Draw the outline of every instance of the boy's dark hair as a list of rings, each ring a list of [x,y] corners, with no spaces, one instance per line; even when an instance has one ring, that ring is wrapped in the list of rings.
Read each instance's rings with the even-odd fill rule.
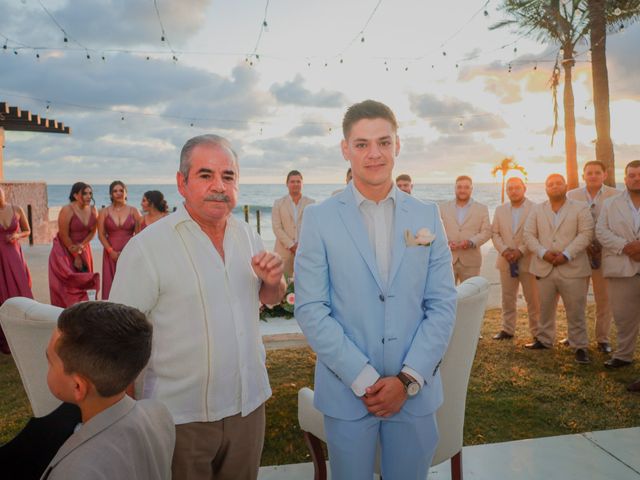
[[[605,164],[601,161],[596,160],[592,160],[586,162],[583,167],[583,172],[585,171],[587,167],[592,166],[598,166],[602,169],[603,173],[607,171],[607,168]]]
[[[406,174],[400,174],[395,178],[396,183],[399,181],[407,181],[412,182],[410,175]]]
[[[372,100],[367,100],[350,106],[347,110],[344,116],[342,125],[344,138],[347,139],[353,125],[360,120],[365,119],[375,119],[380,118],[389,121],[393,128],[394,132],[397,132],[398,124],[395,116],[392,110],[386,105],[380,102]]]
[[[122,392],[133,382],[150,358],[152,343],[152,327],[143,313],[134,308],[112,302],[82,302],[66,309],[61,313],[57,324],[61,334],[56,344],[56,350],[63,363],[65,372],[69,374],[76,373],[86,377],[94,386],[101,397],[109,397]]]

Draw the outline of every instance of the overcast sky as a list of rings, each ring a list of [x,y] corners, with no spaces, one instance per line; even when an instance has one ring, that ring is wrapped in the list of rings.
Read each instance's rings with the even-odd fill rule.
[[[506,156],[512,156],[529,170],[529,181],[542,181],[549,172],[564,172],[564,141],[562,129],[551,147],[552,105],[549,82],[558,46],[541,45],[508,29],[489,31],[489,27],[503,18],[496,9],[499,1],[453,0],[449,2],[354,0],[349,1],[271,0],[157,0],[160,22],[152,0],[0,0],[0,41],[8,46],[0,51],[0,100],[69,125],[73,135],[7,132],[4,154],[6,180],[40,180],[64,184],[80,180],[105,184],[117,177],[129,183],[173,183],[181,145],[191,136],[212,132],[230,138],[240,156],[242,183],[281,183],[289,169],[300,169],[309,183],[341,183],[347,166],[339,151],[341,117],[348,105],[371,97],[385,102],[395,111],[400,123],[401,152],[394,173],[411,173],[416,183],[449,182],[459,174],[468,173],[478,181],[491,182],[490,168]],[[640,25],[633,25],[608,38],[612,131],[618,168],[640,156],[640,139],[637,128],[640,105]],[[574,80],[579,163],[593,158],[595,137],[588,44],[579,44]]]

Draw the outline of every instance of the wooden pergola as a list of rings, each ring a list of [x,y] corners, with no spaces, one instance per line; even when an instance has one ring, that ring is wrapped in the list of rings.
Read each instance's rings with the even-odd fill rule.
[[[62,123],[52,119],[48,119],[32,113],[26,110],[22,110],[18,107],[8,105],[6,102],[0,102],[0,182],[4,181],[3,170],[3,160],[4,134],[5,130],[10,131],[26,131],[33,132],[54,133],[71,134],[71,128]]]

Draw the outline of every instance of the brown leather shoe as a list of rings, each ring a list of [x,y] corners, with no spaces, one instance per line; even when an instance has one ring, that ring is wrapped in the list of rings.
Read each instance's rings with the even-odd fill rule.
[[[525,344],[525,348],[537,350],[545,349],[549,349],[551,347],[548,347],[538,340],[536,339],[535,341],[531,343]]]
[[[502,330],[496,334],[492,337],[495,340],[508,340],[513,338],[513,335],[507,333],[506,331]]]
[[[586,349],[581,348],[576,350],[575,355],[575,361],[580,364],[587,364],[591,363],[591,361],[589,357]]]
[[[640,379],[639,379],[634,382],[630,384],[627,386],[627,390],[630,392],[640,392]]]
[[[597,350],[600,352],[609,354],[610,353],[612,352],[612,349],[609,343],[607,342],[598,342],[597,346]]]
[[[626,361],[616,358],[612,358],[604,362],[604,366],[607,368],[614,369],[624,367],[629,365],[633,362],[627,361]]]

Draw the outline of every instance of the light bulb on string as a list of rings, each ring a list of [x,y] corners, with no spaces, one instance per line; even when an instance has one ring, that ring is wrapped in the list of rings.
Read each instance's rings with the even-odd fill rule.
[[[621,24],[620,27],[619,31],[622,33],[624,33],[625,28],[624,24]]]
[[[408,67],[406,67],[405,66],[404,71],[408,71]]]
[[[485,9],[483,13],[485,17],[488,17],[489,16],[489,12],[486,10]]]
[[[622,14],[622,10],[618,7],[619,8],[614,9],[613,14],[616,16],[618,16]]]
[[[103,54],[101,57],[102,61],[106,61],[106,58]]]
[[[328,65],[328,64],[326,61],[324,65],[326,68]]]
[[[149,61],[150,59],[150,57],[148,56],[146,56],[146,60]]]
[[[459,130],[462,131],[464,130],[464,124],[461,120],[458,125]]]
[[[161,42],[165,42],[165,37],[163,34],[161,37]]]
[[[68,38],[65,36],[63,39],[64,44],[65,43],[68,43]]]
[[[18,51],[16,50],[13,51],[14,55],[18,55]]]
[[[458,67],[459,69],[459,65],[457,62],[455,65],[456,70]]]
[[[512,66],[510,62],[508,65],[508,73],[511,73],[512,71]]]
[[[194,122],[190,123],[190,127],[194,127],[194,123],[192,123]]]
[[[91,58],[89,54],[87,52],[86,57],[89,61]]]
[[[537,64],[535,64],[533,68],[534,71],[538,70],[537,69]]]
[[[263,23],[263,27],[264,31],[268,33],[269,31],[269,29],[268,24],[266,20],[264,20]]]
[[[40,57],[40,54],[38,53],[36,53],[36,57],[39,61]]]
[[[514,47],[513,51],[515,55],[516,52],[517,53],[518,50],[517,47]]]
[[[339,62],[341,64],[343,64],[343,59],[341,58]]]
[[[447,55],[446,51],[444,51],[443,50],[442,55],[446,57]]]
[[[361,43],[364,43],[365,42],[365,38],[363,35],[361,38]]]
[[[8,46],[6,42],[5,43],[3,46],[3,49],[6,50],[8,49]]]

